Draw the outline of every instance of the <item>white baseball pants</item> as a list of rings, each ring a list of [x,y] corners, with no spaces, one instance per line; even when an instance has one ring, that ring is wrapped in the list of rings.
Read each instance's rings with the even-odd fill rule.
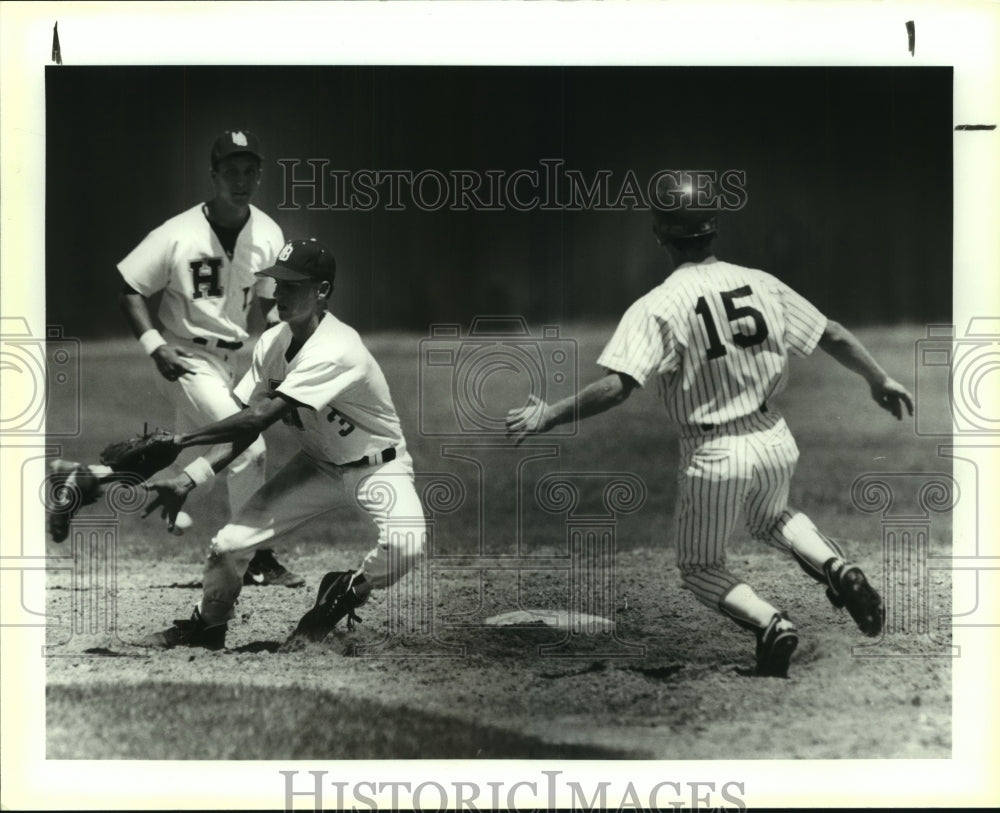
[[[218,532],[212,541],[204,573],[201,613],[209,625],[221,623],[232,616],[232,609],[241,590],[243,574],[257,546],[281,542],[303,524],[332,510],[343,496],[355,499],[375,523],[378,533],[377,545],[365,556],[359,566],[373,589],[384,589],[407,573],[426,547],[426,526],[422,505],[414,487],[412,461],[405,449],[397,451],[397,459],[379,466],[346,467],[318,461],[301,451],[261,487],[231,521]]]
[[[179,344],[192,355],[183,359],[195,372],[181,377],[175,382],[168,382],[156,372],[158,387],[174,408],[175,416],[174,432],[188,432],[231,416],[242,408],[231,392],[235,383],[235,372],[228,362],[228,354],[216,354],[170,336],[167,341]],[[256,490],[264,484],[266,449],[263,437],[258,437],[252,445],[230,464],[226,471],[230,516],[234,516]],[[198,456],[198,451],[184,455],[181,461]]]

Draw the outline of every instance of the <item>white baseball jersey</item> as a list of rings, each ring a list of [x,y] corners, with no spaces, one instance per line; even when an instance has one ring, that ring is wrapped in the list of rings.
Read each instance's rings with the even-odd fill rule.
[[[342,465],[393,447],[402,450],[404,442],[399,420],[383,373],[356,331],[329,313],[325,313],[316,330],[289,362],[285,356],[292,339],[291,329],[284,323],[265,331],[255,347],[251,367],[233,392],[245,404],[252,406],[276,392],[304,405],[287,415],[284,421],[297,432],[303,450],[315,459]]]
[[[358,566],[373,589],[384,589],[406,575],[423,552],[427,535],[422,503],[415,489],[412,465],[386,381],[381,370],[354,329],[325,312],[317,328],[291,360],[285,358],[293,337],[286,322],[267,330],[256,344],[250,369],[233,391],[243,403],[251,406],[279,393],[302,404],[286,416],[285,423],[297,434],[301,449],[259,489],[214,537],[203,578],[205,600],[201,604],[202,613],[220,622],[229,617],[241,589],[241,577],[254,548],[286,541],[306,521],[320,517],[337,507],[336,490],[341,490],[369,515],[378,530],[378,541]],[[384,463],[373,456],[390,448],[397,450],[394,459]],[[345,466],[367,457],[370,465]]]
[[[239,342],[247,339],[247,314],[254,295],[273,299],[274,279],[254,277],[254,273],[272,265],[284,242],[281,230],[271,218],[254,206],[250,205],[250,217],[238,235],[232,257],[228,257],[204,212],[204,204],[200,204],[170,219],[149,233],[137,247],[119,263],[118,268],[126,282],[146,298],[163,290],[158,316],[165,328],[182,339],[200,338]]]
[[[788,351],[807,356],[815,349],[827,320],[812,304],[775,277],[764,272],[712,259],[680,265],[664,282],[634,303],[626,312],[597,364],[632,377],[643,386],[651,376],[660,376],[661,392],[668,414],[681,425],[719,425],[755,413],[786,386]]]

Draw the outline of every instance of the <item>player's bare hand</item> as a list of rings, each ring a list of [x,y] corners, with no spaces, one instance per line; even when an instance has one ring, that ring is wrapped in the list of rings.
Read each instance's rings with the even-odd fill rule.
[[[159,507],[161,516],[166,522],[168,531],[173,532],[177,517],[189,493],[195,486],[189,475],[181,474],[168,479],[147,481],[144,486],[149,494],[154,495],[152,501],[147,504],[141,516],[144,519],[149,516]]]
[[[187,352],[182,348],[177,346],[161,345],[152,354],[153,359],[161,375],[168,381],[175,381],[180,377],[195,372],[184,359],[193,357],[193,355]]]
[[[873,399],[884,409],[892,413],[898,420],[902,420],[902,408],[905,404],[909,416],[913,416],[913,406],[912,397],[908,390],[898,382],[890,378],[873,384],[871,390]]]
[[[529,434],[543,433],[549,430],[552,426],[549,406],[531,393],[525,406],[508,411],[505,421],[506,431],[506,437],[514,439],[515,445],[519,445]]]

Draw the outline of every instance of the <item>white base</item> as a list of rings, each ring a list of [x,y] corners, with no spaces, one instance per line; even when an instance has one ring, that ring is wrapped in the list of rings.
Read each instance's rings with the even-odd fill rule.
[[[509,612],[486,618],[484,624],[491,626],[537,626],[541,625],[585,633],[611,633],[614,629],[614,622],[601,616],[563,610],[528,609]]]

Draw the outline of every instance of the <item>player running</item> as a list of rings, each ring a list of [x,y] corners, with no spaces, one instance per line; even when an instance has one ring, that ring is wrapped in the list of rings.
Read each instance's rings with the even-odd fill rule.
[[[234,355],[248,339],[247,318],[252,302],[256,297],[268,319],[273,305],[274,280],[254,273],[272,264],[284,241],[279,226],[251,202],[260,184],[262,155],[259,139],[250,131],[232,130],[217,136],[210,154],[213,197],[166,221],[147,235],[137,247],[117,265],[124,282],[120,302],[129,326],[158,369],[157,390],[174,408],[177,432],[230,416],[240,410],[231,392],[235,382]],[[234,515],[265,480],[265,444],[260,437],[227,470],[229,512]],[[246,570],[246,584],[302,586],[305,580],[282,566],[270,550],[260,549]],[[97,466],[85,471],[78,463],[55,461],[50,468],[62,485],[96,487],[88,473],[106,481],[112,474]],[[49,514],[49,530],[55,542],[66,538],[72,513],[54,511]],[[163,331],[156,329],[146,300],[163,292],[157,315]],[[84,493],[84,501],[95,495]]]
[[[214,447],[188,465],[179,476],[146,485],[156,495],[145,515],[161,506],[171,526],[188,493],[239,458],[269,425],[281,420],[299,442],[302,449],[249,499],[213,538],[204,572],[202,600],[191,616],[141,642],[156,647],[190,646],[221,649],[242,583],[242,576],[257,546],[283,541],[304,523],[335,508],[334,490],[353,496],[378,527],[378,543],[354,572],[330,572],[323,577],[315,606],[300,621],[291,639],[321,640],[344,616],[354,620],[354,610],[366,601],[371,590],[385,588],[403,576],[423,551],[426,530],[423,510],[413,485],[413,467],[384,375],[356,332],[326,310],[334,285],[335,261],[329,250],[315,239],[286,242],[274,265],[257,273],[276,281],[277,314],[283,323],[266,331],[255,346],[251,367],[233,392],[245,406],[233,416],[175,437],[178,447],[209,445]]]
[[[675,524],[679,567],[684,585],[702,602],[756,635],[756,675],[785,677],[799,637],[792,621],[727,569],[725,546],[742,512],[751,535],[791,554],[807,574],[824,586],[833,606],[846,608],[864,635],[879,636],[885,615],[882,601],[859,567],[846,561],[844,552],[801,512],[788,505],[789,484],[799,455],[795,440],[771,401],[787,384],[789,353],[808,356],[818,345],[844,366],[866,378],[875,402],[901,420],[903,403],[912,416],[912,396],[901,384],[890,378],[849,330],[822,315],[813,305],[771,274],[717,260],[712,251],[717,219],[713,211],[692,209],[692,186],[665,175],[657,185],[657,201],[682,201],[679,207],[654,209],[654,233],[673,264],[671,276],[629,307],[597,362],[607,374],[569,398],[550,405],[530,396],[528,406],[507,413],[507,432],[519,444],[528,434],[544,432],[579,415],[582,419],[623,403],[635,388],[656,379],[666,412],[680,428],[679,488]]]

